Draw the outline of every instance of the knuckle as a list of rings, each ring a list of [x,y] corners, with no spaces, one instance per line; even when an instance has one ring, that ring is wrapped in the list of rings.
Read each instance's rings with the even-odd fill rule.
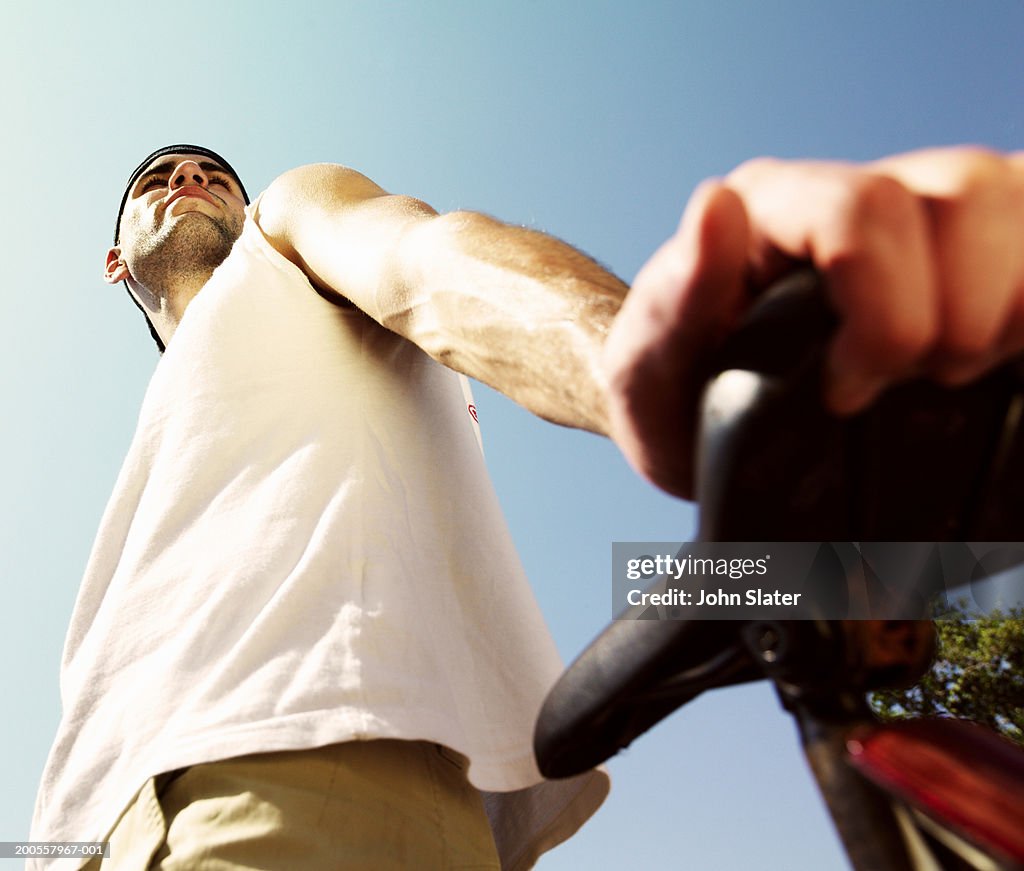
[[[956,148],[950,170],[950,187],[948,197],[944,198],[945,202],[959,208],[976,206],[987,207],[1001,207],[1009,203],[1020,183],[1011,162],[1005,157],[991,150],[976,146]]]
[[[985,187],[992,185],[1003,185],[1012,173],[1012,166],[1005,156],[993,150],[979,146],[964,146],[954,150],[955,155],[959,163],[960,173],[964,185],[969,188],[974,186]]]
[[[741,185],[748,181],[752,181],[778,168],[782,162],[776,158],[761,156],[744,161],[728,174],[728,180]]]
[[[867,231],[883,228],[888,232],[906,232],[917,227],[920,221],[920,209],[918,199],[901,182],[887,175],[871,173],[859,174],[851,183],[847,195],[848,201],[847,208],[854,224]]]
[[[927,233],[927,223],[922,202],[897,180],[887,176],[874,174],[858,174],[846,181],[839,194],[840,200],[831,220],[822,232],[823,243],[820,248],[821,265],[828,271],[839,271],[848,263],[869,259],[885,262],[900,256],[900,252],[918,250]]]

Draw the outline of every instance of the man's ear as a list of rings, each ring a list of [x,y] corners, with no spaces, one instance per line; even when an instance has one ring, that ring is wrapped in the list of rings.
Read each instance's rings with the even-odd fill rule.
[[[116,284],[128,278],[130,274],[127,266],[121,258],[121,250],[118,245],[109,249],[106,256],[106,262],[104,274],[104,280],[109,284]]]

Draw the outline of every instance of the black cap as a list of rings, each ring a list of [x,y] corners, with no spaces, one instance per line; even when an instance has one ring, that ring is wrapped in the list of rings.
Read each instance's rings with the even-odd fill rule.
[[[233,177],[238,184],[246,205],[250,202],[247,194],[239,176],[225,159],[212,150],[199,146],[187,144],[173,144],[156,150],[143,159],[130,176],[120,203],[115,224],[114,243],[118,244],[120,225],[122,213],[130,192],[135,183],[147,167],[158,157],[169,154],[195,154],[207,157],[215,161],[228,173]]]

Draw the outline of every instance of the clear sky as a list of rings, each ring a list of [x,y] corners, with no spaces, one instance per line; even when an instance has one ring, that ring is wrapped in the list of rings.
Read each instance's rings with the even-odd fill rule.
[[[466,207],[554,233],[587,251],[627,280],[673,228],[695,183],[759,154],[865,159],[915,147],[970,141],[1004,149],[1024,146],[1024,6],[1017,0],[811,2],[484,0],[281,2],[36,2],[9,9],[0,32],[3,280],[0,292],[0,614],[0,705],[0,840],[26,839],[37,781],[59,716],[58,667],[63,637],[88,549],[129,439],[156,353],[139,315],[121,290],[99,280],[119,197],[130,169],[155,146],[193,140],[224,152],[254,194],[294,164],[334,160],[360,169],[390,191],[418,196],[442,211]],[[767,686],[711,693],[664,723],[612,764],[614,796],[577,838],[540,862],[545,871],[582,868],[841,869],[843,861],[798,751],[794,733]],[[693,534],[694,512],[637,481],[608,443],[535,420],[482,387],[477,399],[491,472],[535,588],[564,657],[573,657],[610,618],[610,543],[614,540],[674,540]]]

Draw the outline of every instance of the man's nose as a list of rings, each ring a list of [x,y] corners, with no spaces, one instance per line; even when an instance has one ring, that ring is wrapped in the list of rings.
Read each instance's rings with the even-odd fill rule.
[[[198,163],[192,160],[183,160],[175,167],[169,179],[169,187],[174,190],[190,184],[204,188],[208,188],[208,177]]]

